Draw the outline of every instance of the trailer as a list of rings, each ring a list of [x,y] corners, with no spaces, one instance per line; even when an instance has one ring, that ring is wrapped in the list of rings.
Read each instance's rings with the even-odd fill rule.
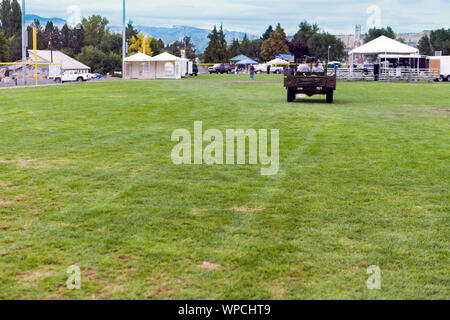
[[[429,57],[429,66],[431,73],[435,76],[435,80],[442,82],[445,81],[449,81],[450,79],[450,56],[431,56],[433,57]]]

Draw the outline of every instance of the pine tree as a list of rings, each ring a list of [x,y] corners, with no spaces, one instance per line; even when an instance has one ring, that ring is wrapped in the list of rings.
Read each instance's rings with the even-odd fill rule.
[[[229,54],[231,58],[232,58],[240,54],[240,43],[238,39],[234,38],[232,43],[230,47],[229,48]]]
[[[272,25],[269,25],[269,26],[262,36],[261,39],[265,41],[266,40],[268,39],[273,32],[273,28]]]
[[[284,54],[289,53],[288,41],[285,33],[280,24],[278,24],[275,30],[268,39],[263,42],[261,49],[261,57],[267,61],[275,58],[276,54]]]
[[[209,40],[209,43],[203,54],[203,58],[206,63],[213,63],[217,62],[216,57],[217,52],[219,45],[219,37],[218,33],[217,28],[215,25],[212,31],[208,36]]]
[[[13,0],[12,2],[11,9],[11,31],[13,35],[19,34],[20,38],[21,36],[21,19],[22,15],[21,11],[21,7],[18,1],[17,0]]]

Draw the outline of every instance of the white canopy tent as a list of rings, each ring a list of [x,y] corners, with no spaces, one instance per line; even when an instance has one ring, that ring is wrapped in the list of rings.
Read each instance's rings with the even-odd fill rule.
[[[349,54],[351,57],[351,73],[354,65],[354,54],[371,55],[383,55],[385,58],[389,55],[406,55],[411,56],[412,59],[420,59],[418,49],[407,45],[393,39],[389,38],[385,36],[380,36],[380,37],[350,51]]]
[[[129,79],[180,79],[182,75],[181,65],[184,60],[168,53],[163,53],[154,57],[149,56],[140,52],[136,54],[128,57],[124,59],[125,69],[124,78]]]
[[[289,65],[289,62],[286,61],[282,59],[277,58],[272,60],[266,63],[269,65]]]
[[[127,57],[124,61],[125,69],[124,79],[155,79],[154,74],[151,70],[155,68],[156,64],[152,61],[152,57],[142,53],[138,52],[137,54]]]
[[[419,49],[409,46],[398,41],[392,39],[385,36],[380,36],[380,37],[350,51],[348,55],[359,54],[364,54],[362,55],[371,54],[419,54]]]
[[[173,79],[181,79],[182,75],[181,74],[181,67],[182,59],[170,54],[165,52],[157,56],[151,58],[151,61],[155,63],[155,67],[152,71],[154,74],[154,78]]]

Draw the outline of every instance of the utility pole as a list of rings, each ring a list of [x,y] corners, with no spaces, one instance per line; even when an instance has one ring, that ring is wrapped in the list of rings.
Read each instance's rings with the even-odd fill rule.
[[[51,63],[53,63],[53,55],[52,40],[52,31],[50,31],[50,39],[49,43],[51,54]]]
[[[27,44],[28,36],[26,26],[26,15],[25,4],[25,0],[22,0],[22,61],[23,63],[27,62],[27,51],[26,53],[27,48]],[[27,65],[22,65],[22,67],[23,85],[26,85],[26,69]]]
[[[122,56],[122,78],[125,78],[125,67],[126,49],[126,9],[126,5],[125,0],[123,0],[123,30],[122,45],[123,49]]]

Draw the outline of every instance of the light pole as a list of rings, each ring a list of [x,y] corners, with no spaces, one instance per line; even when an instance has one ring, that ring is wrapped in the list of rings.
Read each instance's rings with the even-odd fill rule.
[[[26,54],[28,36],[26,28],[26,19],[25,0],[22,0],[22,50],[22,62],[25,63],[27,58],[26,59],[27,54],[27,52]],[[26,85],[26,65],[22,65],[22,67],[23,85]]]
[[[328,48],[328,64],[330,61],[330,53],[331,45],[329,45]]]
[[[123,27],[122,44],[123,48],[122,57],[122,78],[125,78],[125,67],[126,49],[126,7],[126,0],[123,0]]]

